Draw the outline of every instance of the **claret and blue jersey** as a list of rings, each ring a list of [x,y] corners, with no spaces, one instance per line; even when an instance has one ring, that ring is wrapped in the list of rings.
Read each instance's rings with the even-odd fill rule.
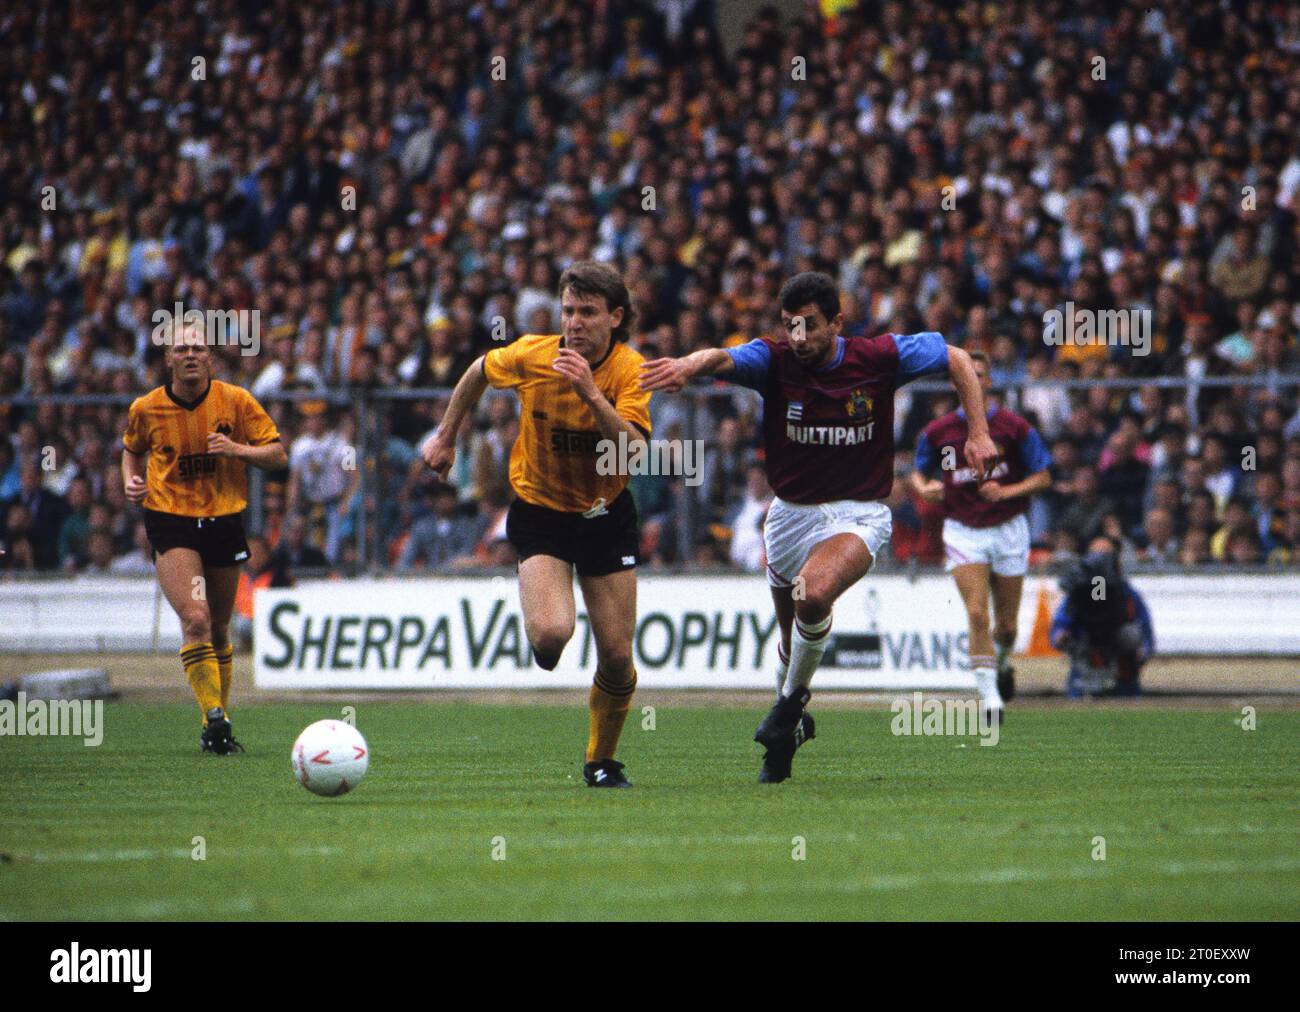
[[[788,343],[759,338],[729,351],[736,370],[724,378],[760,392],[764,398],[763,427],[768,480],[776,494],[789,503],[814,504],[844,500],[872,501],[886,499],[892,487],[894,446],[893,429],[894,392],[903,384],[927,374],[948,369],[948,346],[939,332],[924,332],[910,335],[884,334],[871,339],[835,337],[835,357],[823,368],[811,369],[799,362]]]
[[[966,464],[964,455],[968,429],[965,413],[960,408],[929,423],[919,437],[915,460],[916,469],[927,478],[937,471],[944,486],[944,514],[969,527],[984,528],[995,526],[1027,511],[1030,500],[1024,496],[992,502],[979,495],[980,480]],[[998,451],[998,459],[984,479],[1012,485],[1047,468],[1051,465],[1050,455],[1039,434],[1026,419],[1009,409],[990,406],[987,413],[989,433]],[[949,460],[952,466],[942,466]]]

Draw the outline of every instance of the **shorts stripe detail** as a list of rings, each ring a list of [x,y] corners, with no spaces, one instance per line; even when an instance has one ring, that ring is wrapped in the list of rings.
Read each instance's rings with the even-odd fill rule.
[[[768,563],[767,568],[770,575],[779,581],[775,586],[783,588],[792,586],[793,582],[784,577]]]
[[[969,557],[951,545],[945,542],[945,553],[951,558],[964,562],[969,562]]]

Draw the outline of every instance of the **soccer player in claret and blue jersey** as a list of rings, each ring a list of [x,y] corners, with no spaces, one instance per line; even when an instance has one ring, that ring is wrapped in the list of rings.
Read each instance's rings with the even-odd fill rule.
[[[983,395],[970,357],[934,332],[847,339],[840,334],[844,323],[835,282],[825,274],[806,271],[787,280],[778,297],[787,340],[756,339],[735,349],[704,349],[680,358],[655,360],[644,364],[642,384],[648,390],[679,390],[694,377],[716,375],[759,391],[764,397],[763,431],[768,479],[776,494],[764,528],[769,583],[780,628],[777,702],[758,727],[754,739],[766,748],[759,782],[781,782],[789,777],[796,748],[813,736],[814,725],[806,710],[810,683],[827,646],[834,601],[870,570],[878,553],[891,536],[892,518],[886,500],[893,482],[893,407],[896,388],[920,375],[948,371],[962,403],[976,421],[964,451],[967,464],[981,476],[997,455],[986,428]]]
[[[1017,635],[1017,619],[1031,544],[1026,516],[1030,496],[1049,487],[1051,458],[1039,434],[1026,419],[1004,407],[992,405],[987,408],[986,427],[999,455],[990,472],[982,478],[961,464],[969,427],[964,408],[949,413],[928,424],[920,434],[911,484],[928,501],[943,504],[945,519],[943,531],[947,572],[952,573],[967,613],[969,632],[969,657],[981,702],[991,720],[1001,720],[1005,701],[1014,695],[1014,680],[1008,657]],[[985,395],[991,390],[988,358],[978,351],[970,356]],[[991,588],[995,629],[991,637],[988,606]],[[940,480],[929,477],[937,470]]]

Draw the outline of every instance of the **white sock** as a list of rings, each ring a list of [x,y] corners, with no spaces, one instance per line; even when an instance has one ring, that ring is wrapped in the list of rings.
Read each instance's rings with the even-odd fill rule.
[[[1003,672],[1007,666],[1007,662],[1011,649],[1009,645],[1005,646],[999,643],[995,643],[996,669]]]
[[[806,625],[796,618],[794,625],[788,671],[781,695],[791,697],[800,689],[808,686],[825,652],[828,643],[832,619],[829,614],[822,622]]]
[[[789,664],[789,657],[784,652],[782,645],[779,641],[777,646],[778,656],[778,662],[776,672],[776,686],[779,698],[782,693],[786,678]]]
[[[997,678],[994,666],[994,658],[989,656],[972,656],[969,661],[976,679],[978,695],[985,708],[990,709],[1004,709],[1004,704],[997,687]]]

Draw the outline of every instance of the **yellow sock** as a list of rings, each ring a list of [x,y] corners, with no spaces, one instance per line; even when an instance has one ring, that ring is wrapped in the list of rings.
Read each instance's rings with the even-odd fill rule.
[[[214,649],[209,641],[184,645],[180,653],[190,685],[206,721],[206,715],[209,710],[221,705],[220,674]]]
[[[635,670],[629,682],[621,684],[609,683],[598,670],[595,675],[589,697],[590,727],[586,758],[588,762],[613,758],[637,683]]]
[[[232,679],[233,661],[233,646],[229,643],[224,647],[214,649],[219,671],[220,705],[229,716],[229,698]]]

